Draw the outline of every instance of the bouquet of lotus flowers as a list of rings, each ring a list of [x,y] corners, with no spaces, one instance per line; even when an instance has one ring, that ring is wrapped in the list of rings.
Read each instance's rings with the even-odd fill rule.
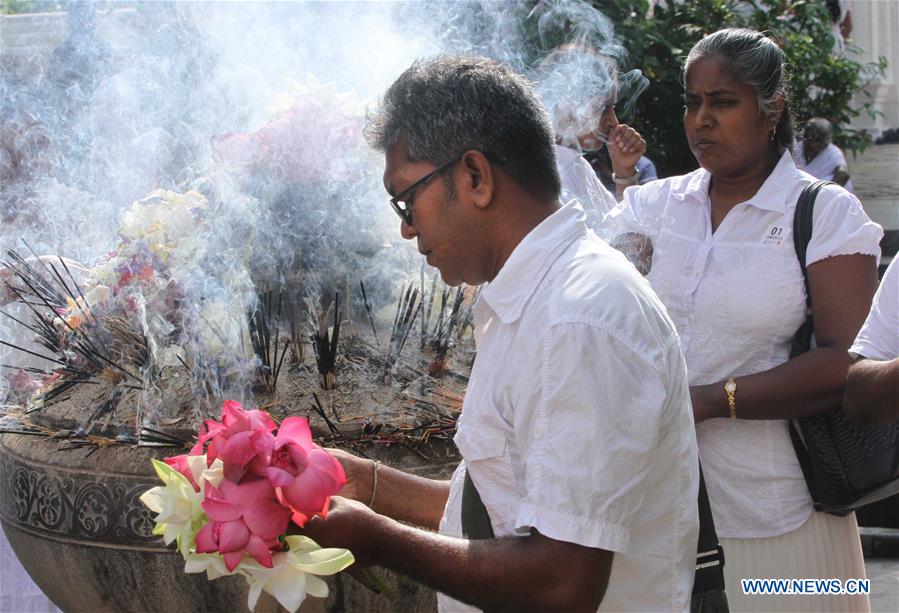
[[[341,464],[313,441],[306,418],[289,417],[278,426],[266,411],[244,410],[238,402],[225,401],[220,422],[208,420],[201,426],[198,442],[189,454],[166,458],[163,463],[153,459],[153,465],[164,485],[152,488],[140,496],[143,503],[157,515],[154,533],[163,536],[166,545],[175,542],[186,561],[185,573],[206,572],[210,580],[239,573],[250,583],[248,606],[252,612],[262,591],[270,593],[288,610],[294,613],[308,595],[327,597],[328,586],[320,577],[341,572],[355,561],[348,549],[322,549],[309,537],[285,534],[291,522],[302,528],[313,515],[326,516],[331,496],[337,493],[346,481]]]

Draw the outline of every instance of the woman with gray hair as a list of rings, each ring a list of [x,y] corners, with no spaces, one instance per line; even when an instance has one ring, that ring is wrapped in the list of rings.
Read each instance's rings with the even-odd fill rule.
[[[795,611],[853,611],[869,609],[867,595],[753,595],[743,579],[865,578],[865,572],[855,515],[842,517],[816,512],[791,442],[787,421],[839,407],[848,366],[847,352],[867,314],[875,288],[881,228],[867,218],[857,198],[838,186],[828,185],[818,194],[806,263],[818,347],[791,359],[792,338],[806,317],[806,289],[792,237],[793,220],[799,194],[815,178],[797,169],[791,154],[793,131],[788,108],[784,53],[771,38],[749,29],[726,29],[703,38],[689,53],[684,70],[686,135],[700,169],[627,190],[623,203],[604,220],[607,225],[622,222],[618,229],[647,235],[653,242],[648,278],[673,317],[684,347],[701,460],[715,524],[726,557],[724,571],[731,610]]]

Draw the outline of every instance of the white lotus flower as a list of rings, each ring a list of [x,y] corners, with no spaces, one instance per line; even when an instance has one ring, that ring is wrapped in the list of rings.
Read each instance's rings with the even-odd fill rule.
[[[195,481],[200,486],[200,491],[196,491],[186,477],[173,467],[154,459],[152,463],[157,475],[166,485],[152,488],[140,496],[140,500],[152,511],[158,514],[155,519],[156,523],[153,533],[162,536],[167,546],[176,540],[180,552],[186,560],[194,547],[196,534],[208,520],[202,508],[206,481],[217,487],[223,477],[221,460],[217,459],[212,466],[207,468],[205,455],[198,456],[186,456],[188,467]]]
[[[352,555],[347,549],[322,548],[309,537],[293,535],[285,538],[290,551],[273,554],[273,568],[263,567],[250,557],[246,558],[239,567],[251,585],[248,595],[248,608],[253,611],[263,590],[274,596],[283,607],[292,613],[296,611],[308,595],[323,598],[328,597],[329,589],[326,583],[316,575],[323,576],[333,575],[345,569],[355,561]]]

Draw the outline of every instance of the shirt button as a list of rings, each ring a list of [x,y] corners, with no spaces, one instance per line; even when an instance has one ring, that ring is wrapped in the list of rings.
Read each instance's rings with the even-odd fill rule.
[[[534,430],[534,434],[536,438],[541,438],[545,435],[545,430],[544,426],[540,425],[537,425]]]

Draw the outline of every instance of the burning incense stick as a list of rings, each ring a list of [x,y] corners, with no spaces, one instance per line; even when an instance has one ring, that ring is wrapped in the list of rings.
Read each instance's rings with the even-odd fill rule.
[[[371,327],[373,333],[375,338],[376,343],[380,348],[380,342],[377,333],[373,316],[372,307],[368,300],[363,282],[360,279],[360,286],[362,293],[364,306],[366,310]]]

